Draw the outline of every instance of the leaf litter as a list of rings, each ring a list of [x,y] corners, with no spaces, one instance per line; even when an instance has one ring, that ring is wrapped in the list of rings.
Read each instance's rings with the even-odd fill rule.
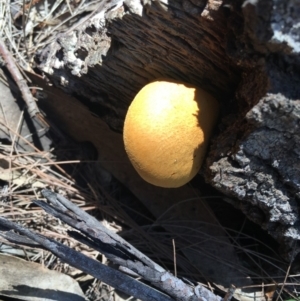
[[[5,103],[1,100],[1,112],[0,127],[2,134],[0,148],[0,181],[1,187],[0,202],[0,216],[19,223],[23,226],[55,239],[91,257],[108,264],[107,258],[91,248],[74,240],[67,234],[68,226],[48,215],[40,208],[32,204],[32,200],[41,199],[41,188],[48,188],[68,197],[77,206],[95,216],[108,228],[121,234],[144,253],[166,268],[173,270],[177,269],[180,276],[194,282],[202,280],[205,286],[223,292],[228,289],[206,281],[200,271],[193,266],[182,252],[187,246],[195,248],[195,252],[200,252],[197,248],[199,237],[203,240],[203,233],[199,236],[199,228],[189,232],[189,236],[185,236],[186,223],[176,219],[176,214],[168,215],[166,219],[155,219],[145,211],[140,211],[138,206],[127,205],[121,202],[126,198],[135,198],[117,180],[109,179],[109,189],[105,189],[93,178],[95,159],[85,155],[88,148],[79,146],[58,130],[53,130],[44,116],[42,122],[37,122],[38,133],[32,133],[26,124],[26,109],[15,108],[15,100],[11,100],[8,107],[4,108]],[[23,75],[28,80],[23,71],[32,71],[35,67],[34,58],[37,53],[72,25],[81,20],[83,15],[94,11],[98,1],[48,1],[34,0],[29,2],[17,1],[0,1],[0,37],[7,47]],[[243,232],[243,225],[240,229],[224,228],[239,257],[242,258],[243,266],[234,267],[242,270],[254,280],[253,288],[265,298],[279,297],[284,292],[293,298],[297,297],[298,276],[288,272],[290,266],[282,262],[276,251],[259,240]],[[81,286],[89,300],[117,300],[121,297],[112,288],[92,277],[63,263],[48,251],[15,245],[4,240],[0,246],[0,253],[13,255],[25,259],[30,263],[37,263],[44,267],[73,277]],[[3,85],[1,92],[10,85],[7,75],[2,72],[0,78]],[[34,135],[45,140],[40,148],[35,145]],[[234,296],[242,301],[253,296],[246,296],[240,291]],[[62,136],[66,142],[62,146],[54,143],[61,140]],[[174,267],[174,248],[176,252],[176,267]],[[18,117],[7,116],[15,111]],[[64,156],[57,155],[59,147]],[[203,222],[198,221],[200,230]],[[265,255],[262,249],[268,249]],[[81,159],[74,160],[77,156]],[[175,242],[175,248],[171,241]]]

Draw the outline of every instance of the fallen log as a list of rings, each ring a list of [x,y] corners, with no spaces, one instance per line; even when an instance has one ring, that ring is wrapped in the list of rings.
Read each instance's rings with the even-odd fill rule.
[[[153,79],[164,77],[180,80],[203,87],[221,102],[222,114],[202,174],[208,182],[228,196],[235,198],[234,204],[252,220],[259,224],[281,243],[283,255],[288,259],[294,258],[299,252],[298,242],[300,237],[298,210],[299,188],[299,98],[300,94],[299,59],[299,38],[295,29],[299,21],[296,12],[299,6],[295,1],[207,1],[197,0],[175,1],[109,1],[89,19],[59,36],[38,55],[40,69],[58,86],[68,93],[74,95],[101,117],[114,130],[121,133],[126,112],[131,101],[140,88]],[[85,135],[77,131],[72,137]],[[126,181],[130,190],[136,189]]]

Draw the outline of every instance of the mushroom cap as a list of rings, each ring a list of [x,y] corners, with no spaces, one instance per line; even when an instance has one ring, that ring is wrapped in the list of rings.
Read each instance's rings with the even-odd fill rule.
[[[123,136],[126,151],[132,164],[140,176],[146,181],[156,186],[171,188],[179,187],[190,181],[198,172],[202,164],[207,148],[209,137],[212,131],[218,116],[219,108],[218,102],[209,94],[200,88],[187,84],[171,80],[159,80],[150,83],[141,89],[132,102],[129,108],[125,119]]]

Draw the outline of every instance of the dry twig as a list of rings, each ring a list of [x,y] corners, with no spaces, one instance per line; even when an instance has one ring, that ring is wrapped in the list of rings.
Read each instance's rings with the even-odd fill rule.
[[[14,79],[20,90],[22,94],[23,98],[27,105],[27,109],[29,114],[32,118],[36,116],[36,114],[40,112],[32,95],[27,85],[26,81],[21,74],[15,62],[13,57],[9,51],[8,50],[4,42],[0,39],[0,54],[2,55],[3,59],[6,63],[6,65],[9,71]]]
[[[213,294],[212,292],[200,285],[194,287],[185,283],[158,265],[119,236],[105,228],[101,223],[62,196],[54,193],[48,190],[43,190],[43,194],[52,205],[49,205],[42,201],[36,201],[35,203],[43,208],[45,211],[71,226],[80,232],[70,231],[69,233],[72,237],[85,244],[99,251],[112,261],[131,270],[177,300],[188,301],[210,300],[215,301],[221,301],[220,297]],[[96,277],[95,270],[92,262],[87,263],[82,254],[75,254],[73,250],[67,249],[62,249],[66,246],[57,245],[52,241],[45,241],[45,238],[28,231],[13,224],[7,224],[6,220],[0,218],[0,223],[8,228],[14,229],[42,245],[68,263]],[[113,286],[117,285],[104,278],[99,278]],[[80,267],[80,259],[85,267]],[[4,237],[9,240],[9,234]]]
[[[173,299],[154,289],[120,272],[102,264],[98,261],[92,259],[83,254],[76,251],[58,242],[33,232],[5,219],[0,218],[0,225],[6,228],[15,230],[31,239],[28,243],[22,236],[19,236],[19,241],[23,244],[29,244],[33,245],[35,241],[40,247],[49,250],[54,254],[64,261],[77,268],[93,276],[122,291],[127,294],[132,295],[145,301],[172,301]],[[10,231],[3,236],[10,241],[11,234]],[[14,243],[16,240],[16,233],[13,237]]]

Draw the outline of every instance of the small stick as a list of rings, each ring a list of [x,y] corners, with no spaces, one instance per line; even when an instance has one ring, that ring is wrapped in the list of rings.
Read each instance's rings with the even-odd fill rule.
[[[139,299],[146,301],[175,301],[173,298],[143,283],[138,281],[131,277],[122,273],[91,258],[66,246],[61,243],[25,228],[4,218],[0,217],[0,225],[5,228],[12,229],[29,238],[29,243],[34,244],[39,244],[44,248],[51,251],[55,255],[65,262],[76,268],[81,270],[86,273],[129,295],[131,295]],[[27,243],[26,238],[19,236],[17,236],[14,232],[13,239],[22,239],[22,243]],[[9,241],[11,232],[6,235],[0,235]]]
[[[233,285],[231,285],[231,286],[226,294],[222,300],[223,301],[230,301],[234,295],[235,291],[236,291],[236,287]]]
[[[2,234],[3,231],[15,230],[50,251],[62,260],[79,269],[105,282],[109,285],[117,288],[127,293],[145,301],[207,301],[222,301],[221,298],[206,288],[199,284],[195,288],[192,283],[187,284],[164,269],[149,258],[144,254],[136,249],[117,234],[105,228],[103,224],[70,201],[64,197],[49,190],[43,189],[42,194],[51,204],[38,200],[33,203],[41,207],[48,213],[66,223],[74,229],[68,232],[69,236],[103,254],[114,263],[122,266],[134,272],[164,293],[162,293],[152,288],[147,294],[136,296],[142,291],[132,279],[124,274],[121,280],[120,272],[112,274],[109,268],[75,251],[60,243],[33,232],[5,219],[0,216],[0,236],[2,236],[7,240],[15,241],[20,240],[21,244],[28,244],[23,238],[22,241],[17,236],[10,237],[11,232]],[[116,283],[118,277],[120,281]]]
[[[27,85],[26,81],[21,74],[15,62],[13,57],[5,45],[1,38],[0,41],[0,53],[6,63],[6,65],[8,69],[19,88],[22,94],[23,98],[27,105],[27,109],[30,116],[31,117],[35,117],[36,114],[40,112],[32,95]]]
[[[174,274],[176,278],[177,276],[177,270],[176,255],[176,250],[175,241],[176,240],[172,239],[173,249],[173,255],[174,259],[173,257],[174,263]]]

